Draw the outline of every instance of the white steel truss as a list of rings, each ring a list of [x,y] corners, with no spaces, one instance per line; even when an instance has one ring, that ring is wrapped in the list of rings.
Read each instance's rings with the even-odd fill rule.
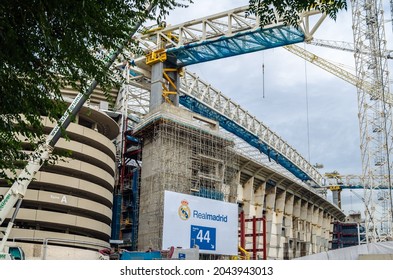
[[[145,48],[152,50],[160,48],[167,48],[180,47],[192,43],[209,40],[213,40],[222,36],[230,36],[242,32],[254,30],[260,28],[260,22],[258,17],[253,16],[248,13],[249,6],[244,6],[238,8],[194,20],[179,24],[162,28],[157,28],[151,29],[151,33],[147,30],[137,38]],[[326,17],[325,15],[316,10],[312,10],[303,13],[299,15],[300,19],[299,27],[305,35],[305,41],[311,40],[313,35]],[[285,25],[282,19],[278,18],[277,22],[265,26],[264,28],[268,29],[274,27]],[[319,18],[316,20],[309,20],[314,16]]]
[[[214,110],[220,114],[235,122],[246,130],[257,136],[262,141],[272,148],[277,151],[307,174],[308,174],[317,185],[321,186],[322,180],[322,176],[313,165],[312,165],[299,153],[277,134],[238,104],[213,87],[207,82],[203,81],[195,74],[185,71],[185,75],[181,80],[181,93],[186,95],[191,96],[203,104]]]
[[[378,85],[374,81],[372,76],[368,76],[367,80],[361,80],[355,75],[332,63],[296,45],[291,45],[289,46],[284,46],[283,48],[313,64],[355,86],[362,89],[369,98],[377,100],[384,100],[385,103],[392,105],[393,103],[393,97],[391,94],[387,95],[380,91]]]
[[[352,0],[353,33],[355,50],[369,50],[365,52],[355,51],[356,75],[360,82],[373,84],[379,98],[371,98],[362,86],[358,87],[358,102],[362,167],[365,205],[372,211],[366,211],[366,236],[367,242],[379,241],[392,236],[391,206],[388,202],[389,209],[378,218],[375,212],[376,207],[375,190],[381,185],[391,186],[392,135],[393,137],[391,102],[386,102],[392,98],[389,89],[387,60],[384,56],[386,52],[386,44],[382,0]],[[391,202],[391,189],[388,196]],[[381,224],[377,223],[378,219]]]
[[[363,49],[357,49],[355,50],[355,47],[353,43],[341,41],[326,40],[318,39],[313,38],[309,43],[312,45],[319,46],[327,47],[328,48],[340,50],[354,53],[356,51],[357,52],[361,52],[366,54],[370,54],[372,50],[368,50],[366,46],[365,45]],[[381,56],[382,55],[388,59],[392,59],[392,51],[388,49],[385,53],[381,53]]]

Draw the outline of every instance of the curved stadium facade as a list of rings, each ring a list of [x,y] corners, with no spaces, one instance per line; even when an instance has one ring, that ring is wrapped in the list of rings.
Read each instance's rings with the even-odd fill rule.
[[[67,130],[68,140],[61,138],[56,145],[57,150],[71,151],[71,156],[58,161],[55,165],[43,166],[30,184],[8,241],[14,241],[23,248],[28,259],[97,259],[99,249],[109,248],[111,229],[113,192],[116,172],[115,167],[116,149],[113,141],[119,134],[118,124],[106,114],[95,109],[84,107],[79,113],[74,123],[70,124]],[[43,118],[45,130],[49,133],[54,126],[47,118]],[[1,181],[0,194],[5,193],[8,188],[5,181]]]

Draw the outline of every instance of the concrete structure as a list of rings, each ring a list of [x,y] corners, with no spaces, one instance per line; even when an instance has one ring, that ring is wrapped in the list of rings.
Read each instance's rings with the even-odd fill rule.
[[[161,249],[162,243],[163,207],[163,198],[164,190],[168,190],[228,201],[235,200],[235,188],[231,188],[228,184],[231,177],[228,166],[233,163],[234,153],[227,148],[233,146],[233,142],[219,133],[217,123],[190,112],[168,104],[162,104],[158,109],[147,116],[142,123],[135,128],[136,135],[143,137],[142,160],[143,164],[141,178],[138,241],[138,249],[143,251],[151,248],[156,250]]]
[[[311,254],[327,251],[330,247],[332,226],[331,222],[336,219],[342,220],[345,216],[337,207],[318,194],[315,190],[259,163],[252,159],[239,154],[237,159],[238,165],[235,181],[237,186],[237,201],[241,206],[246,216],[250,217],[254,216],[259,217],[265,216],[267,220],[267,259],[290,259]],[[260,239],[258,248],[262,248],[262,239]],[[251,237],[247,243],[251,244]],[[247,230],[251,233],[251,227]]]
[[[167,190],[196,195],[201,192],[201,186],[209,186],[210,193],[217,192],[222,193],[221,200],[239,203],[239,209],[244,211],[246,217],[267,217],[267,259],[289,259],[329,250],[332,229],[331,222],[335,219],[341,219],[345,217],[342,212],[313,189],[238,153],[231,140],[219,133],[217,124],[196,114],[164,103],[145,118],[143,122],[135,128],[136,135],[143,138],[142,159],[143,163],[140,195],[139,236],[138,242],[139,250],[154,249],[161,249],[162,238],[163,192]],[[201,183],[202,178],[209,178],[210,185],[205,182]],[[195,164],[199,160],[205,164],[199,165]]]
[[[27,259],[98,259],[98,250],[108,248],[111,229],[113,191],[115,180],[115,167],[116,149],[112,140],[118,136],[119,128],[116,122],[106,114],[96,109],[99,101],[100,92],[93,94],[93,100],[97,106],[82,108],[74,123],[70,124],[67,130],[69,140],[59,139],[54,151],[71,151],[70,157],[63,158],[54,165],[43,166],[37,174],[34,181],[30,184],[15,222],[15,226],[11,233],[9,240],[14,241],[25,250]],[[45,130],[49,132],[55,125],[46,118],[43,118]],[[8,188],[5,181],[0,181],[0,194],[5,193]],[[64,97],[71,97],[77,93],[69,90],[64,90]]]

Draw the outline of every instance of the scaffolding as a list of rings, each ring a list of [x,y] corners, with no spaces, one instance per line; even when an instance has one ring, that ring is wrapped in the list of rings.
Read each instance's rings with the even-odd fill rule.
[[[137,246],[139,207],[140,169],[141,170],[140,162],[141,154],[140,140],[131,135],[131,131],[135,124],[139,122],[138,112],[129,110],[129,105],[135,101],[130,91],[131,86],[124,84],[120,90],[117,102],[119,111],[122,112],[121,117],[118,122],[121,129],[121,133],[117,140],[117,155],[118,166],[116,180],[116,185],[114,193],[114,201],[111,240],[122,240],[118,247],[122,249],[131,250],[136,250]]]
[[[144,126],[137,131],[135,135],[143,137],[142,161],[143,165],[141,183],[140,202],[139,239],[140,249],[160,249],[162,242],[164,192],[165,190],[194,195],[224,201],[236,201],[236,187],[230,185],[234,177],[236,156],[229,148],[234,146],[233,141],[220,133],[217,129],[212,129],[214,125],[192,118],[194,121],[182,120],[181,116],[175,117],[163,113],[153,118],[147,118]],[[194,114],[172,106],[169,110],[180,112],[189,116]]]

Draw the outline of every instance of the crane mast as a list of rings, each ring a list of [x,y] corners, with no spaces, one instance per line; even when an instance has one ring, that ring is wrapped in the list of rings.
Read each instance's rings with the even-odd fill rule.
[[[365,203],[370,211],[365,211],[366,242],[380,241],[392,235],[391,207],[378,216],[376,212],[376,197],[378,186],[385,185],[391,186],[391,142],[393,134],[391,105],[385,101],[391,98],[389,88],[387,59],[383,56],[386,52],[386,45],[382,1],[378,0],[351,0],[352,10],[353,30],[355,53],[355,59],[356,75],[361,83],[373,83],[380,98],[370,98],[363,86],[357,87],[358,101],[358,114],[360,130],[360,142],[362,165],[362,172]],[[381,221],[381,231],[378,227],[377,220]],[[391,201],[391,192],[389,187],[389,196]],[[365,49],[369,52],[359,51]]]

